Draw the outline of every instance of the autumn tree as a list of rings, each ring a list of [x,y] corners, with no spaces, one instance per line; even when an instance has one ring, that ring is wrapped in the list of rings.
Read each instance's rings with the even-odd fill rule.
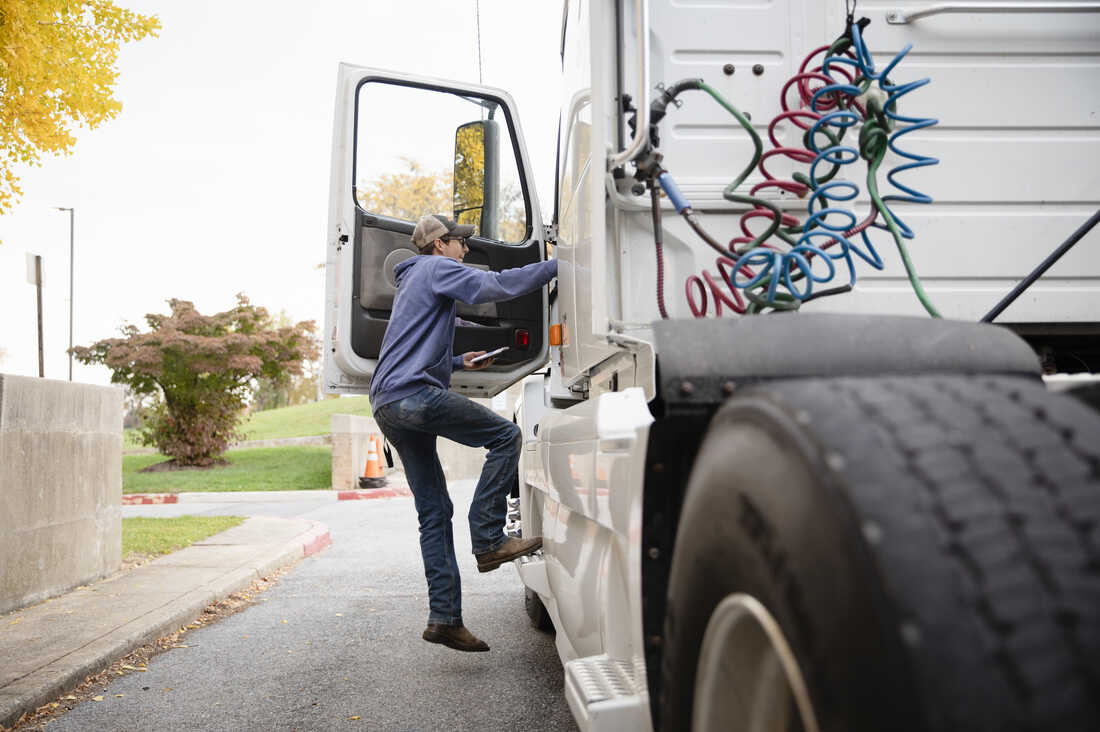
[[[74,145],[73,126],[78,124],[90,129],[119,114],[122,105],[112,96],[118,75],[116,64],[121,43],[156,35],[160,20],[117,7],[111,0],[0,0],[0,176],[0,215],[11,208],[21,192],[14,170],[18,164],[39,164],[42,154],[68,153]]]
[[[401,157],[405,169],[395,173],[387,173],[360,183],[356,190],[356,197],[361,207],[371,212],[415,222],[424,215],[451,211],[452,206],[452,176],[450,172],[433,172],[425,170],[422,164],[406,157]]]
[[[514,186],[505,186],[501,192],[500,207],[501,213],[498,225],[498,233],[497,238],[502,241],[515,243],[523,241],[526,233],[526,225],[527,221],[525,208],[521,190]]]
[[[481,219],[483,207],[485,203],[485,186],[498,176],[487,174],[485,162],[486,128],[489,123],[482,121],[461,126],[456,130],[455,143],[455,156],[453,180],[453,219],[459,223],[473,225],[479,232],[483,232]]]
[[[135,394],[157,396],[154,408],[146,416],[141,442],[173,458],[177,465],[210,466],[240,435],[237,431],[253,381],[262,378],[277,380],[288,374],[301,374],[303,361],[319,357],[313,320],[278,327],[264,308],[251,305],[245,295],[237,295],[237,307],[209,316],[201,315],[191,302],[169,299],[171,314],[146,314],[147,333],[132,325],[123,326],[121,338],[104,339],[89,346],[71,349],[81,363],[106,365],[112,372],[112,382],[128,385]]]
[[[429,171],[419,162],[402,156],[403,169],[395,173],[386,173],[367,180],[361,180],[354,193],[360,206],[369,212],[414,222],[424,215],[441,213],[476,227],[480,224],[480,211],[470,209],[456,217],[454,211],[455,200],[466,201],[474,196],[462,186],[455,196],[452,171]],[[515,185],[505,185],[500,193],[498,207],[499,217],[496,238],[508,242],[521,242],[526,228],[526,214],[521,190]]]
[[[453,197],[454,219],[460,223],[474,225],[481,234],[506,242],[521,242],[526,232],[526,213],[520,188],[512,183],[500,184],[501,136],[498,125],[490,119],[461,126],[456,130]],[[486,160],[486,147],[496,148],[496,155],[492,156],[494,170],[489,172]],[[493,220],[487,224],[494,230],[487,230],[482,221],[483,209],[488,204],[492,210],[486,211]],[[487,203],[487,187],[495,188]]]

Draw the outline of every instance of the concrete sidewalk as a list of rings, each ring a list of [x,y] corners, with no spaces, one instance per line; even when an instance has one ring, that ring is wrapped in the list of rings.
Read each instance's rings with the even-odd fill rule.
[[[87,677],[137,648],[188,624],[208,605],[250,586],[252,582],[298,559],[318,551],[332,542],[326,525],[305,519],[252,517],[240,525],[140,567],[75,590],[41,604],[0,616],[0,726],[11,726],[25,713],[57,698]]]

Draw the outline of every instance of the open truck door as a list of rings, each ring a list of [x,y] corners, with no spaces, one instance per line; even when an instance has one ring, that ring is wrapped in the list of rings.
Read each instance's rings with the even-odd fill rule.
[[[329,393],[366,393],[375,367],[395,296],[394,266],[418,253],[410,239],[417,219],[426,213],[440,213],[477,228],[463,264],[496,272],[545,259],[543,227],[532,174],[514,103],[505,92],[485,87],[340,64],[334,126],[327,243],[324,384]],[[477,305],[458,304],[454,353],[509,347],[488,369],[454,372],[451,389],[470,396],[492,396],[546,363],[548,351],[548,302],[545,288],[509,301]]]

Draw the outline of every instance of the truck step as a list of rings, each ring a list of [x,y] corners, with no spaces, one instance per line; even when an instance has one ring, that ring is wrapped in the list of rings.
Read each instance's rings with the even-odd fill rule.
[[[651,728],[647,694],[644,689],[644,672],[636,670],[630,662],[613,660],[606,655],[598,655],[571,660],[565,666],[565,689],[567,700],[580,727],[585,732],[602,732],[606,730],[647,730]]]

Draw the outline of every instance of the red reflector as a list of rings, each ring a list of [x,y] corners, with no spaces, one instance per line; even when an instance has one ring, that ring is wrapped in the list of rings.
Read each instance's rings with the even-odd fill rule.
[[[523,329],[517,329],[515,332],[515,344],[517,348],[525,350],[529,348],[530,342],[530,336],[528,331]]]

